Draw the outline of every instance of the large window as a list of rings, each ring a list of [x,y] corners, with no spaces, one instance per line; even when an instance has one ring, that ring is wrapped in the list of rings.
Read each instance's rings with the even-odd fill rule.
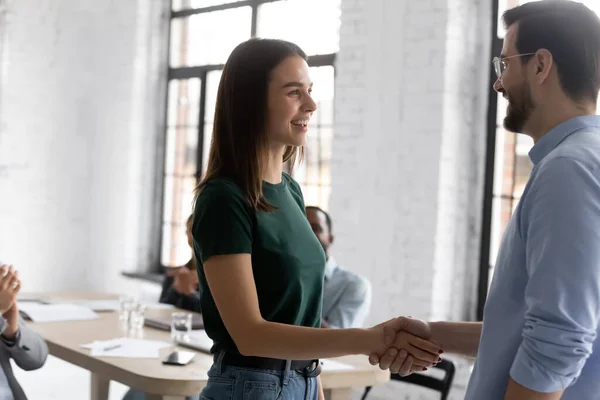
[[[487,153],[488,161],[487,165],[482,246],[478,314],[481,319],[487,290],[491,281],[502,236],[510,218],[520,199],[532,169],[532,164],[528,154],[533,145],[533,140],[527,136],[506,131],[503,127],[503,121],[506,114],[507,102],[502,96],[494,92],[490,85],[490,109],[488,113],[488,144]],[[493,43],[492,47],[494,56],[499,56],[502,48],[502,44],[505,32],[500,20],[504,11],[519,5],[529,2],[525,0],[502,0],[494,2],[496,7]],[[597,13],[600,11],[600,0],[580,1]],[[491,81],[496,80],[490,58]]]
[[[166,142],[161,264],[165,266],[183,265],[192,256],[185,235],[185,222],[191,211],[193,192],[196,183],[206,170],[217,90],[223,65],[236,45],[254,36],[288,40],[297,44],[308,54],[314,86],[313,96],[319,108],[311,122],[304,162],[295,169],[294,176],[301,185],[307,204],[315,204],[327,209],[330,190],[330,167],[333,133],[334,62],[339,44],[340,0],[173,0],[171,17]]]

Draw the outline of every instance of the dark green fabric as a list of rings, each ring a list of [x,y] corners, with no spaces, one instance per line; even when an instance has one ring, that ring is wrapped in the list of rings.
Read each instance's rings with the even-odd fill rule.
[[[197,200],[193,227],[194,245],[198,268],[201,297],[201,305],[206,332],[214,341],[213,352],[222,350],[239,353],[218,312],[204,274],[203,263],[212,256],[232,254],[251,254],[253,272],[262,316],[269,321],[308,327],[319,327],[321,319],[322,295],[325,263],[325,255],[307,220],[301,191],[297,183],[288,175],[284,173],[280,184],[263,183],[263,193],[267,201],[278,209],[271,212],[255,212],[249,205],[238,186],[232,181],[225,179],[214,179],[205,185]]]

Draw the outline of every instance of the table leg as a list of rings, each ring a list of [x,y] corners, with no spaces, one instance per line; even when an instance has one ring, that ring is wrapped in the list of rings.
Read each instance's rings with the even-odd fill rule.
[[[108,400],[109,392],[109,387],[110,381],[104,378],[96,373],[92,373],[91,380],[91,400]]]
[[[146,394],[145,400],[185,400],[185,396],[178,396],[162,395],[150,394]]]
[[[351,390],[346,388],[338,388],[336,389],[324,389],[324,393],[325,397],[326,400],[347,400],[351,399]]]

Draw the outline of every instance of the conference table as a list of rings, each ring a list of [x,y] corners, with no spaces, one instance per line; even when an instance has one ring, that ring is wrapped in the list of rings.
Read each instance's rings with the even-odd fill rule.
[[[80,346],[97,341],[108,340],[128,336],[127,331],[120,325],[118,311],[98,312],[98,318],[89,320],[50,322],[28,322],[28,326],[46,340],[51,355],[87,370],[91,372],[91,400],[108,400],[110,380],[116,381],[135,389],[147,392],[146,400],[184,400],[185,396],[198,395],[207,383],[207,373],[212,363],[212,356],[198,351],[192,362],[185,366],[162,365],[162,360],[175,350],[191,350],[175,345],[161,349],[159,358],[127,358],[91,356],[90,350]],[[348,356],[332,359],[351,367],[337,370],[323,370],[321,377],[326,399],[331,400],[349,400],[352,388],[362,388],[387,382],[390,378],[389,372],[370,365],[365,356]],[[114,295],[94,293],[46,293],[26,296],[39,298],[44,300],[65,302],[83,300],[113,300],[119,297]],[[145,326],[135,337],[172,343],[170,332]],[[155,317],[168,316],[178,310],[173,308],[147,308],[146,315]]]

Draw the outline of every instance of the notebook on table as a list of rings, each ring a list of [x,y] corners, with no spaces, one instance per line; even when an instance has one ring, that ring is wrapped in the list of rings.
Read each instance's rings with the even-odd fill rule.
[[[168,316],[156,317],[147,316],[144,321],[145,326],[167,331],[171,331],[171,316],[169,314]],[[202,315],[194,313],[192,315],[192,330],[199,330],[204,328],[204,325]]]
[[[213,345],[213,341],[208,336],[204,330],[194,330],[189,334],[187,338],[183,339],[176,339],[175,341],[178,345],[194,350],[204,353],[210,354],[210,350]]]

